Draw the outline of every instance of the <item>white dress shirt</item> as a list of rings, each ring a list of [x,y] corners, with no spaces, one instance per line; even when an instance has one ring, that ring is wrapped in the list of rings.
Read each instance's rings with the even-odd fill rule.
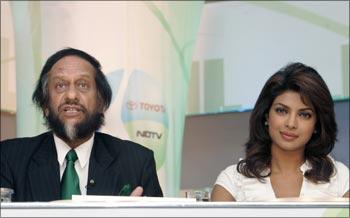
[[[94,133],[91,138],[87,141],[74,149],[77,153],[78,159],[75,163],[75,168],[77,173],[79,177],[79,181],[81,193],[82,195],[86,195],[87,191],[86,192],[86,187],[88,180],[88,178],[89,160],[93,144],[94,138]],[[66,162],[65,157],[66,155],[71,149],[65,142],[54,134],[54,140],[56,148],[58,160],[60,167],[60,179],[61,181],[66,166]]]

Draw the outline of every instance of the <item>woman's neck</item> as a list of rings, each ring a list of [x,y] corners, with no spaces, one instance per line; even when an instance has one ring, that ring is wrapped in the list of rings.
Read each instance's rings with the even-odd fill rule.
[[[305,161],[304,152],[298,151],[286,151],[276,148],[272,145],[271,152],[272,157],[271,160],[271,172],[274,173],[282,173],[287,172],[287,173],[292,171],[296,172],[300,171],[300,167]]]

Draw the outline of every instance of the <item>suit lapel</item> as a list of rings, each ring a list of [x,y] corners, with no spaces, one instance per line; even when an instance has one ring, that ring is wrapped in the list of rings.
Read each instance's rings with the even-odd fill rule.
[[[47,201],[56,200],[60,199],[60,186],[59,165],[57,159],[57,155],[52,134],[50,134],[42,141],[41,141],[37,151],[33,156],[32,161],[29,163],[28,170],[29,188],[30,186],[33,201]]]
[[[101,139],[102,136],[97,133],[95,135],[94,143],[90,157],[88,178],[87,193],[89,195],[116,195],[118,189],[119,191],[118,177],[120,173],[120,166],[117,160],[118,154],[111,154]]]

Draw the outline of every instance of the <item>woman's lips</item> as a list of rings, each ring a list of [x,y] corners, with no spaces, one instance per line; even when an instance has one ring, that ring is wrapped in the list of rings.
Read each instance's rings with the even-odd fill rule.
[[[295,133],[283,132],[282,130],[281,134],[282,138],[286,140],[287,141],[291,141],[299,137],[297,136],[299,135],[293,134]]]

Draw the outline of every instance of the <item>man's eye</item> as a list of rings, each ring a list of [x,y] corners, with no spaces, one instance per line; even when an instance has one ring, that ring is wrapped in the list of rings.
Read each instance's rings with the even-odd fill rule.
[[[64,83],[57,83],[56,85],[56,89],[60,91],[62,91],[66,88],[66,84]]]
[[[82,82],[78,83],[78,88],[82,90],[87,90],[89,87],[87,83],[85,82]]]

